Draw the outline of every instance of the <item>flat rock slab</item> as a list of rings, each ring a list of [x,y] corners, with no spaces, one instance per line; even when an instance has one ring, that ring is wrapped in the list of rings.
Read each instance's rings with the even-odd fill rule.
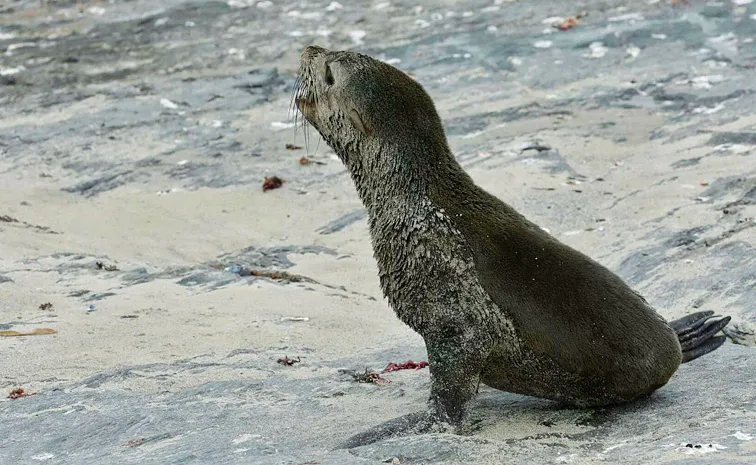
[[[380,412],[384,404],[396,403],[410,411],[419,409],[428,391],[427,370],[387,374],[391,384],[358,384],[331,364],[314,366],[305,360],[290,367],[275,368],[267,354],[238,351],[222,358],[199,357],[174,363],[135,366],[99,374],[28,397],[0,403],[0,427],[5,433],[0,452],[0,463],[127,463],[270,464],[313,463],[343,464],[418,463],[662,463],[729,464],[752,463],[756,452],[756,388],[752,374],[756,368],[756,361],[750,348],[729,344],[712,355],[684,365],[667,385],[648,399],[630,405],[609,409],[564,409],[554,403],[484,388],[471,411],[476,430],[470,435],[432,434],[393,439],[347,451],[331,450],[348,434],[369,428],[386,416]],[[156,386],[167,386],[192,373],[218,380],[166,393]],[[271,372],[271,376],[252,380],[224,379],[233,370]],[[129,387],[147,380],[155,384],[155,393],[133,392]],[[339,360],[344,367],[363,366],[370,358]],[[349,407],[358,404],[361,414],[355,415]],[[372,358],[379,359],[391,354],[382,351]]]
[[[754,463],[756,455],[755,385],[756,301],[756,2],[585,1],[366,1],[139,0],[103,2],[7,0],[0,3],[0,332],[0,380],[0,463],[270,464],[453,463]],[[457,159],[476,181],[566,243],[594,257],[625,279],[669,320],[703,309],[733,316],[723,348],[681,368],[670,383],[646,401],[608,410],[578,410],[482,388],[473,408],[473,430],[465,437],[438,433],[391,440],[348,451],[331,450],[343,438],[426,405],[429,370],[390,372],[387,385],[357,383],[341,370],[381,369],[391,362],[425,359],[422,339],[397,320],[380,293],[364,212],[344,167],[317,134],[296,127],[289,113],[301,50],[309,44],[368,53],[411,73],[433,97]],[[37,394],[12,400],[4,397],[18,386]],[[283,178],[280,188],[262,191],[265,177]],[[567,31],[554,27],[573,15],[578,23]]]

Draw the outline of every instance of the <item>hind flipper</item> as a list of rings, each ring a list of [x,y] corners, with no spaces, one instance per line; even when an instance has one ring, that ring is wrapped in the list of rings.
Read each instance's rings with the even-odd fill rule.
[[[686,316],[676,320],[671,321],[667,324],[677,333],[686,332],[695,328],[696,325],[700,325],[715,314],[713,311],[701,311]]]
[[[682,350],[687,351],[695,348],[703,344],[728,324],[732,317],[727,316],[718,320],[714,319],[706,321],[704,324],[692,331],[678,336]]]
[[[669,322],[669,326],[676,332],[683,354],[683,363],[693,360],[714,350],[721,346],[725,339],[724,337],[715,337],[714,335],[724,328],[730,322],[731,317],[721,317],[709,311],[695,313],[679,319]]]
[[[715,350],[721,346],[726,340],[726,336],[715,336],[705,342],[699,346],[694,348],[687,351],[683,351],[683,356],[682,363],[686,363],[697,358]]]

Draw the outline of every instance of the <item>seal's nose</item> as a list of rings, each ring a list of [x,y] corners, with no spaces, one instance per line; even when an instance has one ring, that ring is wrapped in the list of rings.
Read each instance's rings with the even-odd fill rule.
[[[303,51],[301,55],[301,61],[308,62],[317,56],[328,52],[328,50],[324,48],[317,46],[307,46]]]

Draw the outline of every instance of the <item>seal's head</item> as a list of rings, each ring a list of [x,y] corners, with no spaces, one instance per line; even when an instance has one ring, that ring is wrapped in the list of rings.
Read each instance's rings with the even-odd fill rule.
[[[345,51],[330,51],[321,47],[309,46],[302,52],[299,75],[294,97],[295,104],[307,122],[317,129],[323,138],[353,172],[359,166],[362,170],[373,171],[370,167],[378,163],[405,168],[433,164],[435,157],[449,152],[441,121],[430,97],[419,84],[399,69],[363,54]],[[422,159],[415,159],[419,154],[423,154]],[[395,160],[385,160],[391,156]]]

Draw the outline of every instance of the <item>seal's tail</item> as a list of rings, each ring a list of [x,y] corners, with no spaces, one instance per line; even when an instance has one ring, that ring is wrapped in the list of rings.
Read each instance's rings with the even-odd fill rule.
[[[713,351],[722,345],[725,341],[725,336],[714,336],[730,322],[731,316],[721,317],[714,315],[713,311],[695,312],[694,313],[668,323],[676,333],[682,349],[683,357],[682,363],[686,363]]]

